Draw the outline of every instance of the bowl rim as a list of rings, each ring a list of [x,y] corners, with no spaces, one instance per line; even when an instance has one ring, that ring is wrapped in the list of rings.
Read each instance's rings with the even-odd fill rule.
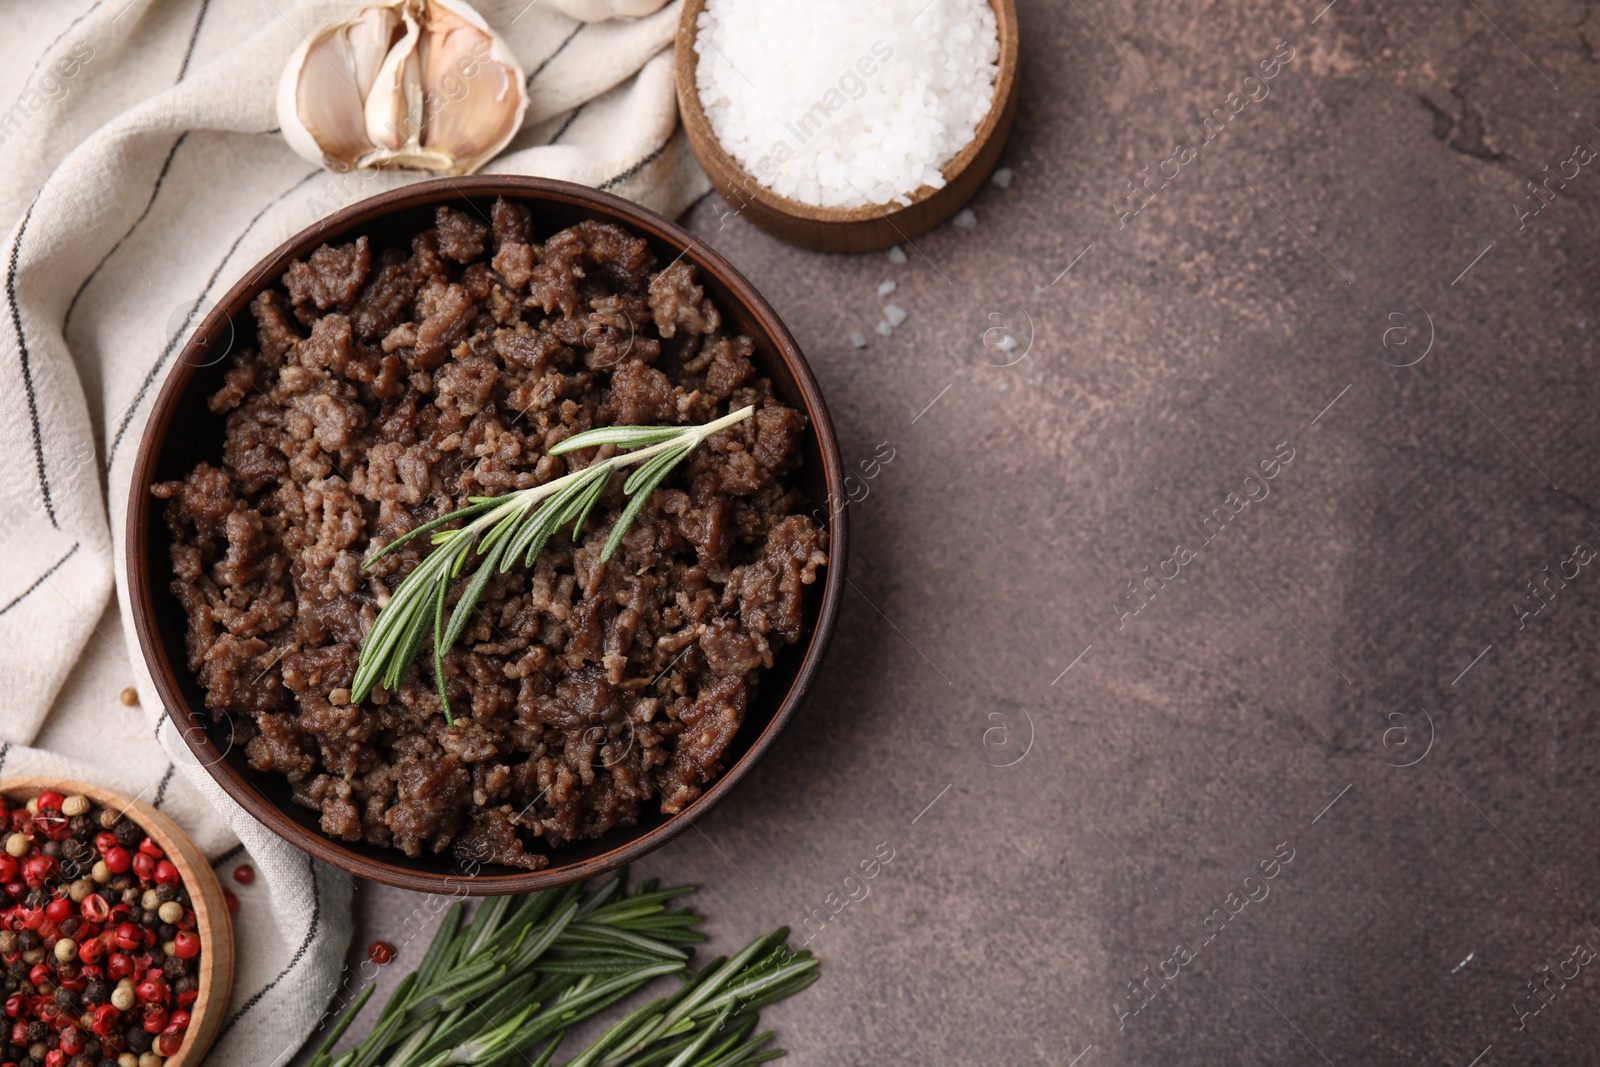
[[[708,0],[686,0],[679,19],[674,74],[680,116],[696,155],[710,155],[712,168],[726,175],[738,175],[737,192],[782,215],[812,223],[828,225],[850,225],[894,219],[948,189],[974,163],[1003,124],[1009,126],[1011,103],[1018,87],[1019,35],[1015,0],[988,0],[996,15],[1000,51],[991,105],[969,140],[941,170],[946,183],[938,188],[925,184],[909,194],[909,203],[868,204],[852,207],[822,207],[783,196],[761,182],[729,153],[715,133],[699,96],[696,75],[698,53],[693,46],[698,34],[697,21]]]
[[[199,995],[190,1009],[191,1021],[182,1047],[164,1063],[179,1067],[202,1061],[219,1035],[231,998],[235,977],[235,936],[224,890],[211,862],[175,820],[139,797],[130,797],[117,790],[73,778],[48,775],[23,775],[0,778],[0,796],[12,799],[31,799],[48,790],[85,795],[103,807],[115,807],[140,826],[178,868],[190,893],[191,905],[202,921],[197,924],[202,940]]]
[[[828,408],[804,355],[777,313],[748,280],[707,243],[674,222],[621,197],[586,186],[550,178],[495,174],[428,180],[379,193],[338,210],[293,235],[253,266],[218,300],[185,343],[152,406],[131,472],[125,527],[124,554],[130,611],[144,660],[162,704],[201,765],[233,800],[281,839],[344,872],[408,890],[473,895],[523,893],[580,882],[627,864],[674,839],[730,792],[772,746],[808,692],[831,640],[846,581],[847,511],[839,447]],[[498,195],[556,203],[617,222],[673,247],[728,289],[772,341],[773,354],[795,380],[821,452],[829,529],[829,559],[817,617],[793,679],[769,722],[743,755],[685,808],[659,824],[603,853],[564,865],[555,860],[542,870],[496,874],[456,874],[412,869],[397,849],[395,863],[366,856],[289,818],[220,753],[183,695],[177,678],[187,665],[173,662],[153,616],[154,576],[146,565],[149,528],[159,517],[149,490],[180,403],[196,373],[206,365],[197,358],[256,294],[276,282],[290,262],[387,215],[411,209]]]

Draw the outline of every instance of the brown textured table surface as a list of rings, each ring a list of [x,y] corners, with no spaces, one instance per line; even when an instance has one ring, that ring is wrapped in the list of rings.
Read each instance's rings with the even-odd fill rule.
[[[1599,164],[1585,146],[1600,146],[1600,8],[1579,1],[1425,0],[1415,3],[1023,2],[1023,105],[1004,163],[1014,180],[974,199],[975,227],[945,226],[908,246],[909,261],[813,254],[776,243],[710,197],[688,216],[784,313],[823,383],[849,463],[891,454],[853,507],[851,586],[825,673],[780,745],[720,809],[640,867],[641,874],[696,883],[718,950],[837,905],[847,877],[880,846],[894,859],[811,938],[825,965],[818,986],[764,1014],[799,1064],[1515,1064],[1592,1062],[1600,978],[1574,946],[1596,947],[1596,633],[1600,620],[1595,353]],[[376,936],[395,936],[416,899],[370,885],[360,890],[353,960]],[[910,314],[889,339],[873,331],[889,301]],[[386,979],[417,963],[409,947]]]

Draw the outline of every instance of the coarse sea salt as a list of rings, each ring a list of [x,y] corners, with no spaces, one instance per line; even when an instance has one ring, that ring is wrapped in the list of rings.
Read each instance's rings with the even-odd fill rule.
[[[897,265],[902,265],[908,262],[908,258],[903,249],[898,246],[894,246],[889,249],[887,256],[890,263]]]
[[[999,39],[993,7],[986,0],[709,0],[696,25],[697,87],[704,111],[720,144],[755,179],[782,196],[820,207],[847,207],[910,202],[910,194],[924,186],[943,187],[942,169],[972,138],[991,105],[998,71]]]
[[[893,294],[897,288],[897,282],[892,279],[883,281],[879,284],[877,291],[880,296],[887,296]]]

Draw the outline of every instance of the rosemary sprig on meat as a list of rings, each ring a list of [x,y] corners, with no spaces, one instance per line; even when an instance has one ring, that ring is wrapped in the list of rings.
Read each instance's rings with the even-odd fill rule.
[[[700,426],[611,426],[584,431],[550,448],[550,455],[560,455],[609,444],[623,451],[549,482],[499,496],[470,498],[470,505],[424,523],[375,552],[364,564],[367,568],[417,537],[430,533],[433,550],[396,588],[363,642],[350,698],[359,704],[379,682],[387,689],[396,690],[432,630],[435,684],[446,721],[453,725],[443,665],[444,655],[457,642],[492,575],[519,564],[530,568],[551,537],[569,522],[575,542],[615,471],[639,464],[622,487],[629,499],[601,551],[601,562],[610,560],[650,495],[676,466],[710,436],[749,417],[755,408],[748,406]],[[471,563],[476,567],[446,621],[446,606],[451,585]],[[458,520],[471,520],[456,530],[439,529]]]
[[[336,1056],[333,1050],[372,995],[372,986],[353,1002],[313,1058],[309,1067],[434,1067],[520,1064],[537,1049],[534,1067],[548,1067],[568,1029],[659,979],[678,978],[679,989],[640,1007],[612,1025],[566,1067],[746,1067],[784,1055],[783,1050],[769,1047],[772,1033],[756,1033],[759,1008],[796,993],[817,979],[815,957],[786,947],[787,929],[757,938],[731,959],[719,958],[694,971],[684,947],[705,940],[693,927],[701,917],[665,907],[693,887],[660,889],[650,880],[629,892],[621,872],[592,889],[576,886],[529,895],[487,899],[465,926],[460,901],[447,912],[418,970],[401,981],[364,1040]]]

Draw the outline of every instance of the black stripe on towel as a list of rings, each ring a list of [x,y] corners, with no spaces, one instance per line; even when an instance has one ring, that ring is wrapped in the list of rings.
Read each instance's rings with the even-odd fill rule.
[[[0,609],[0,615],[4,615],[33,592],[66,563],[80,548],[80,543],[75,543],[63,557],[23,591]]]
[[[308,856],[307,862],[312,881],[313,910],[304,938],[288,964],[274,979],[244,1002],[238,1010],[222,1027],[215,1040],[221,1041],[243,1017],[292,972],[307,954],[320,929],[321,913],[320,888],[317,879],[316,862]]]
[[[16,281],[20,249],[38,199],[37,194],[24,215],[9,257],[6,280],[6,291],[11,320],[16,334],[20,362],[32,432],[36,468],[44,505],[53,527],[60,528],[55,511],[47,474],[42,439],[42,432],[28,346],[16,297]]]

